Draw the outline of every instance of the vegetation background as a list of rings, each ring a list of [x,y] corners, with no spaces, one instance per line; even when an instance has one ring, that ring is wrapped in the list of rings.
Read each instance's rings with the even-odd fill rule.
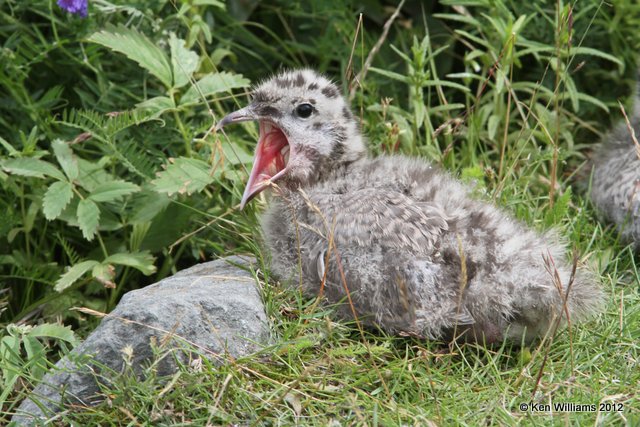
[[[589,189],[586,157],[605,131],[621,118],[619,101],[630,111],[640,45],[640,4],[634,0],[519,1],[503,0],[404,1],[364,0],[280,1],[159,0],[91,1],[87,18],[67,13],[52,0],[0,0],[0,371],[0,424],[4,423],[46,370],[99,322],[71,308],[81,306],[108,313],[125,292],[150,284],[192,264],[235,253],[253,253],[262,259],[257,218],[265,203],[258,200],[242,212],[237,209],[258,132],[250,125],[230,129],[228,140],[210,131],[217,118],[246,102],[251,84],[284,67],[312,66],[343,82],[374,153],[399,152],[426,158],[474,185],[479,197],[495,201],[535,228],[557,227],[584,261],[597,271],[610,298],[605,314],[587,325],[564,332],[530,349],[462,347],[359,332],[350,325],[332,323],[329,314],[275,283],[262,286],[277,343],[260,354],[218,369],[205,363],[204,375],[184,366],[168,390],[150,367],[145,382],[124,374],[108,391],[105,405],[62,415],[59,424],[207,424],[255,423],[436,424],[640,424],[640,320],[639,275],[632,251],[618,242],[615,232],[601,224],[583,193]],[[620,403],[624,412],[568,413],[520,411],[522,402]]]

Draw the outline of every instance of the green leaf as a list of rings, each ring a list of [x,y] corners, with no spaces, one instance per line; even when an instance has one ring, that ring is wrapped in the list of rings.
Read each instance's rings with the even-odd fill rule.
[[[206,64],[210,67],[212,65],[218,67],[224,59],[228,57],[233,60],[235,57],[234,52],[228,49],[219,47],[214,50],[210,55],[210,64]]]
[[[26,359],[29,363],[30,367],[30,373],[36,378],[40,378],[45,374],[46,358],[44,355],[44,345],[38,341],[39,340],[28,333],[23,336],[22,343],[26,353]]]
[[[591,96],[581,92],[577,93],[578,94],[576,95],[579,100],[587,102],[592,104],[598,107],[607,112],[609,112],[609,109],[606,104],[605,104],[597,98]]]
[[[251,164],[253,161],[253,156],[237,144],[231,141],[221,143],[224,155],[225,161],[229,161],[228,162],[233,165],[244,164]]]
[[[105,171],[105,165],[112,161],[111,157],[104,156],[97,162],[91,162],[78,157],[79,171],[80,169],[79,177],[76,181],[80,186],[89,192],[91,192],[100,185],[105,182],[113,180],[113,176]]]
[[[23,225],[25,233],[29,233],[33,229],[36,217],[38,216],[40,209],[40,205],[37,201],[33,201],[28,207],[26,215],[24,216]]]
[[[187,46],[191,47],[195,44],[201,34],[203,36],[207,44],[211,44],[212,40],[212,35],[211,30],[208,23],[204,21],[201,16],[201,15],[197,14],[191,17],[190,24],[190,30],[187,36]]]
[[[95,33],[89,37],[89,41],[97,43],[123,54],[135,61],[141,66],[160,79],[160,80],[167,88],[171,88],[173,83],[172,72],[166,54],[144,35],[135,30],[121,25],[117,27],[110,26],[107,30],[103,30]]]
[[[465,182],[471,182],[475,180],[482,180],[484,177],[484,172],[481,166],[477,166],[467,167],[461,170],[461,179]]]
[[[211,168],[208,163],[197,159],[182,157],[172,160],[165,170],[157,174],[158,178],[151,182],[157,192],[164,193],[171,195],[176,193],[183,194],[190,194],[200,191],[214,180],[214,174],[210,172]]]
[[[128,266],[137,269],[145,275],[153,274],[156,270],[154,263],[155,259],[148,251],[144,251],[142,252],[129,253],[127,252],[114,254],[106,258],[103,263],[108,263]]]
[[[83,236],[88,240],[92,240],[96,232],[99,223],[100,211],[95,202],[89,199],[84,199],[79,202],[77,212],[77,218],[79,226],[83,233]]]
[[[184,86],[190,82],[190,78],[199,66],[199,58],[197,54],[185,47],[185,41],[176,37],[175,33],[170,33],[169,45],[171,53],[171,62],[173,73],[173,88],[179,88]]]
[[[230,91],[231,89],[238,88],[247,87],[250,85],[250,81],[239,74],[233,74],[225,72],[218,72],[220,73],[209,74],[200,79],[197,83],[189,88],[182,97],[180,101],[181,105],[196,103],[203,98],[217,93]]]
[[[162,96],[152,98],[148,99],[140,103],[136,104],[136,108],[140,110],[154,118],[158,117],[165,112],[170,111],[176,108],[176,106],[174,102],[171,98]]]
[[[50,185],[45,194],[43,200],[43,212],[47,220],[55,220],[69,203],[73,197],[73,193],[72,184],[66,181],[57,181]]]
[[[546,212],[545,219],[546,225],[550,226],[558,223],[565,217],[569,215],[568,211],[569,209],[572,194],[571,187],[567,187],[565,191],[561,196],[557,198],[552,209],[551,209]]]
[[[432,16],[439,19],[449,20],[459,22],[473,26],[477,28],[483,28],[479,21],[470,16],[456,14],[440,13],[436,13]]]
[[[209,5],[217,7],[225,11],[226,7],[226,6],[224,2],[219,0],[194,0],[193,3],[194,6],[207,5]]]
[[[96,265],[99,264],[98,261],[92,260],[89,260],[78,263],[71,267],[60,277],[56,283],[54,288],[58,293],[63,291],[74,283],[87,272],[91,269]]]
[[[458,110],[467,108],[466,107],[466,105],[461,103],[452,103],[448,104],[445,104],[441,105],[431,108],[428,110],[430,114],[454,110],[458,109]]]
[[[94,188],[88,198],[96,202],[108,202],[120,199],[125,196],[137,192],[140,188],[135,184],[119,180],[111,181],[100,184]]]
[[[7,172],[18,175],[30,177],[44,178],[44,176],[49,176],[61,180],[66,180],[65,175],[58,169],[50,163],[39,159],[25,157],[23,158],[8,159],[3,161],[0,165]]]
[[[15,149],[10,143],[0,136],[0,145],[1,145],[8,151],[11,156],[15,156],[19,154],[18,150]]]
[[[60,324],[54,324],[47,323],[36,326],[29,333],[30,336],[37,337],[41,337],[54,338],[68,342],[75,345],[77,343],[77,339],[72,329],[68,326],[64,326]]]
[[[373,72],[381,75],[390,79],[399,81],[407,84],[411,84],[412,83],[410,79],[410,77],[403,75],[399,73],[393,72],[387,70],[374,67],[370,67],[370,69],[369,70]]]
[[[0,360],[16,364],[20,362],[19,354],[20,344],[20,335],[15,333],[15,324],[11,324],[7,326],[6,330],[10,335],[6,335],[0,339]],[[2,366],[4,372],[4,363]]]
[[[570,49],[570,55],[585,55],[598,57],[612,62],[617,64],[621,70],[624,68],[624,64],[619,58],[596,49],[583,46],[575,46]]]
[[[474,42],[479,45],[484,47],[489,52],[493,51],[493,49],[490,43],[481,37],[478,37],[466,31],[460,29],[456,29],[455,28],[454,33],[458,34]]]
[[[157,192],[146,189],[136,195],[131,203],[132,208],[129,222],[135,224],[144,223],[150,221],[160,213],[163,212],[172,200],[165,194],[161,194]]]
[[[506,74],[503,68],[498,67],[495,72],[495,82],[496,80],[495,89],[496,93],[500,94],[502,93],[505,86],[505,83],[507,79]]]
[[[488,137],[491,141],[495,138],[497,131],[499,125],[501,120],[501,117],[495,114],[493,114],[489,117],[487,129],[488,131]]]
[[[453,88],[458,89],[464,92],[470,92],[469,88],[463,85],[457,83],[444,80],[430,80],[422,82],[421,87],[431,87],[435,86],[436,87],[440,86]]]
[[[78,165],[77,161],[69,145],[63,141],[58,139],[52,142],[52,148],[58,161],[58,162],[69,179],[71,181],[75,180],[78,176],[79,172]]]
[[[515,34],[519,34],[520,33],[527,18],[527,15],[520,15],[512,27],[511,32]]]
[[[116,286],[114,282],[115,274],[115,269],[112,264],[102,263],[95,266],[92,271],[92,276],[101,283],[107,288],[115,288]]]

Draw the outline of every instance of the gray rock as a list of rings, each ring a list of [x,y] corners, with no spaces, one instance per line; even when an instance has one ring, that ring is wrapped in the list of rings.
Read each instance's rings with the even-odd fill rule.
[[[269,329],[262,301],[251,273],[237,266],[249,267],[256,260],[234,256],[193,266],[155,284],[127,293],[117,306],[85,341],[57,364],[57,369],[52,370],[21,405],[12,420],[18,425],[30,425],[43,422],[63,409],[64,403],[71,402],[89,405],[99,402],[97,378],[102,382],[108,382],[109,371],[122,372],[129,364],[136,372],[141,372],[144,365],[154,360],[152,341],[164,352],[171,351],[157,363],[158,375],[169,375],[177,369],[176,358],[187,364],[192,357],[206,357],[219,364],[258,351],[269,339]]]

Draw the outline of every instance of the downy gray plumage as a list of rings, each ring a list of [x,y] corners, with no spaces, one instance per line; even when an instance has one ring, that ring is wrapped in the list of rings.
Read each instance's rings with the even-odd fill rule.
[[[640,140],[640,82],[636,97],[635,108],[629,118],[632,131],[624,120],[606,135],[592,157],[593,172],[591,192],[591,198],[598,211],[608,220],[614,223],[619,231],[623,241],[632,243],[636,250],[640,250],[640,146],[636,146],[630,133],[635,131],[635,136]]]
[[[234,122],[257,120],[261,126],[253,168],[240,206],[269,186],[275,190],[261,224],[271,257],[271,269],[280,279],[301,287],[311,298],[320,294],[329,303],[338,304],[337,313],[347,319],[358,318],[363,324],[378,327],[389,333],[445,340],[457,339],[493,343],[508,339],[528,342],[547,333],[560,316],[577,322],[597,313],[604,297],[593,276],[582,267],[574,271],[555,232],[536,233],[493,205],[474,199],[464,185],[423,159],[400,156],[368,157],[358,123],[336,85],[310,69],[283,72],[255,87],[250,105],[226,116],[218,124],[217,129]]]

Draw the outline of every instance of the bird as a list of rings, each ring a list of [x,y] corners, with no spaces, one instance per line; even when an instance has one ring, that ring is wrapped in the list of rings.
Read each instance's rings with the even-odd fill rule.
[[[634,111],[627,127],[627,122],[620,123],[607,133],[595,151],[591,161],[592,166],[591,199],[595,207],[605,219],[613,222],[620,233],[622,240],[631,244],[636,251],[640,251],[640,146],[637,142],[640,131],[640,86],[637,91]]]
[[[333,307],[336,316],[388,334],[431,340],[496,344],[504,341],[531,343],[563,325],[589,319],[601,309],[605,297],[592,272],[567,260],[565,247],[556,231],[535,232],[493,204],[474,198],[470,189],[444,170],[424,159],[397,155],[370,156],[356,116],[336,83],[312,69],[283,70],[253,87],[250,104],[219,119],[216,130],[237,122],[258,121],[259,135],[251,171],[239,207],[243,207],[260,192],[270,188],[268,206],[260,220],[272,276]]]

